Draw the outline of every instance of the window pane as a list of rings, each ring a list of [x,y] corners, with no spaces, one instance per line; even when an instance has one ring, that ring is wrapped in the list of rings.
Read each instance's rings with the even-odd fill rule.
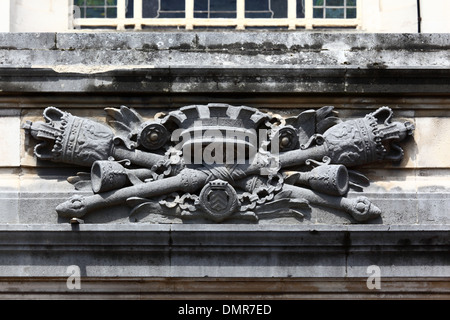
[[[323,18],[323,10],[324,12],[323,8],[314,8],[313,11],[313,18]]]
[[[227,1],[221,0],[209,0],[210,4],[210,11],[213,12],[215,11],[220,15],[221,12],[228,12],[232,11],[235,15],[236,9],[236,0],[231,0]]]
[[[248,11],[268,11],[270,6],[270,5],[269,1],[265,0],[246,0],[245,3],[245,10]]]
[[[155,18],[158,16],[159,12],[158,13],[159,5],[157,0],[143,0],[143,6],[142,13],[144,18]]]
[[[156,7],[157,15],[154,17],[159,18],[185,18],[185,1],[173,0],[160,0],[160,5],[158,10],[158,0],[146,0],[153,3],[148,7],[152,9]]]
[[[344,9],[338,9],[326,8],[326,18],[344,18]]]
[[[344,0],[326,0],[326,6],[343,6],[344,4]]]
[[[347,13],[346,18],[356,18],[356,9],[347,9]]]
[[[126,18],[133,18],[134,16],[134,0],[128,0],[126,3]],[[109,1],[111,0],[107,0]],[[109,13],[108,14],[109,16]]]
[[[105,18],[105,12],[104,8],[88,8],[90,7],[86,8],[86,18]]]
[[[197,11],[208,11],[208,0],[195,0],[194,3],[194,10]]]
[[[207,18],[209,17],[209,13],[208,0],[194,0],[194,17],[197,18]]]
[[[245,8],[246,12],[245,17],[250,18],[287,18],[287,0],[245,0]]]
[[[80,11],[80,18],[117,18],[117,0],[74,0],[74,5],[79,7]]]
[[[194,0],[194,18],[236,18],[236,0],[230,0],[226,1],[222,0]]]
[[[117,9],[115,8],[107,8],[107,12],[106,17],[109,18],[117,18]]]
[[[356,18],[356,6],[357,0],[313,0],[313,18],[339,18],[341,19],[346,18],[352,19]],[[320,11],[323,7],[325,9],[324,14]]]
[[[304,4],[304,0],[297,0],[297,18],[303,18],[305,17]]]
[[[287,18],[287,8],[288,4],[286,3],[289,1],[285,0],[271,0],[271,8],[273,12],[273,18]]]
[[[103,6],[105,5],[105,1],[103,0],[87,0],[86,3],[87,6]]]
[[[215,11],[211,11],[210,14],[210,18],[236,18],[236,11],[232,12],[225,12]]]
[[[180,10],[184,11],[185,7],[185,1],[175,0],[160,0],[161,4],[161,10],[168,11],[180,11]]]
[[[185,16],[185,12],[181,12],[167,11],[160,11],[158,16],[155,18],[184,18]]]

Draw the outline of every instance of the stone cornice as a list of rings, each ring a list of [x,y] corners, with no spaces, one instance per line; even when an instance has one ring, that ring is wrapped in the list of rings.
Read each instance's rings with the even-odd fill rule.
[[[12,92],[97,92],[168,93],[225,92],[333,93],[440,93],[449,91],[450,63],[450,38],[448,34],[385,34],[280,32],[266,33],[245,31],[237,33],[232,32],[90,33],[62,33],[0,34],[0,87],[3,93]]]
[[[444,277],[448,275],[450,237],[448,225],[409,226],[403,225],[380,226],[374,225],[288,225],[284,226],[212,225],[151,225],[147,224],[125,225],[64,225],[0,225],[0,232],[2,259],[2,276],[14,277],[29,276],[64,276],[68,265],[79,265],[87,277],[107,277],[112,275],[126,277],[158,276],[183,277],[339,277],[365,277],[367,266],[374,264],[380,267],[385,277]],[[433,259],[433,263],[427,264],[427,259]]]
[[[185,93],[203,93],[213,91],[217,93],[249,93],[264,92],[292,94],[299,93],[338,93],[342,94],[419,93],[427,94],[448,92],[450,88],[450,69],[431,68],[415,69],[411,68],[371,69],[323,67],[319,68],[283,67],[269,67],[253,68],[231,67],[175,68],[171,67],[157,68],[117,69],[93,74],[74,72],[74,69],[66,72],[57,71],[47,68],[0,68],[0,85],[3,94],[20,92],[25,93],[83,93],[87,92],[104,93],[128,93],[141,94],[164,93],[168,94]]]

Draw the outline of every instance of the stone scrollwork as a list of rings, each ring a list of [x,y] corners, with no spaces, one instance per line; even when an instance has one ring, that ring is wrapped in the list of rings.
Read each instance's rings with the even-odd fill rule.
[[[312,206],[338,209],[348,213],[356,222],[363,222],[381,215],[380,209],[364,196],[350,199],[346,197],[350,188],[361,189],[369,184],[367,177],[349,168],[379,161],[400,161],[404,155],[399,143],[414,132],[412,123],[392,121],[393,113],[389,107],[383,107],[361,118],[343,121],[336,116],[333,107],[324,107],[317,110],[307,110],[294,117],[283,119],[250,107],[221,104],[187,106],[146,121],[134,110],[124,106],[118,108],[106,108],[107,125],[73,115],[53,107],[44,110],[44,122],[26,122],[23,126],[27,133],[38,141],[34,151],[36,158],[91,168],[89,173],[67,179],[78,188],[89,185],[93,193],[89,196],[76,195],[56,207],[58,215],[78,221],[91,211],[101,208],[125,204],[131,206],[130,220],[138,220],[139,216],[156,213],[182,219],[202,218],[217,223],[232,219],[243,219],[256,222],[262,218],[285,215],[303,218],[302,211]]]

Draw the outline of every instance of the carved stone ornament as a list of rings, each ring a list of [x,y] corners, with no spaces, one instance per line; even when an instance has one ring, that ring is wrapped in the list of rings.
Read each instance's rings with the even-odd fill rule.
[[[108,125],[78,117],[53,107],[46,108],[43,114],[45,122],[26,122],[23,126],[27,133],[39,141],[34,150],[36,158],[80,166],[90,167],[90,174],[81,173],[68,179],[78,190],[88,185],[94,193],[89,196],[75,195],[55,208],[59,215],[76,221],[95,209],[124,204],[131,206],[130,221],[136,221],[138,217],[155,213],[183,219],[201,218],[216,222],[232,219],[244,219],[257,222],[261,218],[286,215],[303,218],[302,211],[313,206],[327,207],[345,211],[359,223],[380,216],[381,210],[365,197],[345,198],[350,188],[361,190],[370,183],[365,176],[348,168],[378,161],[400,161],[404,153],[398,144],[414,131],[412,123],[392,122],[393,111],[387,107],[382,107],[362,118],[345,121],[340,120],[331,107],[305,111],[294,117],[286,119],[245,106],[232,106],[224,104],[189,105],[165,115],[158,114],[153,120],[146,121],[135,111],[126,107],[106,108]]]

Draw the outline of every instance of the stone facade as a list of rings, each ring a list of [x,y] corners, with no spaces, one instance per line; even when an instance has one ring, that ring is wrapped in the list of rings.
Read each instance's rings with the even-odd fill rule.
[[[0,191],[0,296],[6,297],[47,296],[56,297],[71,293],[86,297],[101,297],[111,289],[120,297],[117,281],[128,284],[122,297],[176,297],[180,290],[187,290],[192,296],[217,297],[224,294],[221,285],[232,286],[237,281],[253,285],[249,295],[270,296],[276,293],[289,297],[328,297],[340,294],[344,297],[449,297],[450,262],[448,254],[450,217],[448,135],[450,37],[446,34],[380,34],[273,32],[174,32],[156,33],[48,33],[0,34],[0,130],[2,145]],[[250,106],[286,117],[297,115],[302,111],[332,105],[343,119],[359,118],[383,106],[393,108],[395,120],[412,122],[415,134],[403,143],[404,157],[400,163],[369,164],[356,168],[372,181],[363,193],[381,208],[381,216],[363,225],[332,209],[314,208],[301,219],[286,217],[260,220],[258,224],[232,221],[220,223],[184,223],[180,220],[156,216],[141,223],[130,222],[128,206],[99,210],[87,216],[84,224],[72,225],[57,215],[55,207],[73,194],[88,195],[88,191],[76,191],[66,179],[84,168],[38,160],[32,152],[36,143],[20,127],[27,121],[42,121],[42,111],[50,105],[82,117],[104,123],[105,108],[132,107],[148,120],[161,111],[168,113],[188,104],[223,103]],[[67,268],[72,265],[80,266],[82,289],[75,292],[66,287]],[[371,290],[366,287],[367,268],[372,265],[380,266],[382,290]],[[347,197],[356,198],[362,194],[352,190]],[[237,285],[230,295],[244,289]]]

